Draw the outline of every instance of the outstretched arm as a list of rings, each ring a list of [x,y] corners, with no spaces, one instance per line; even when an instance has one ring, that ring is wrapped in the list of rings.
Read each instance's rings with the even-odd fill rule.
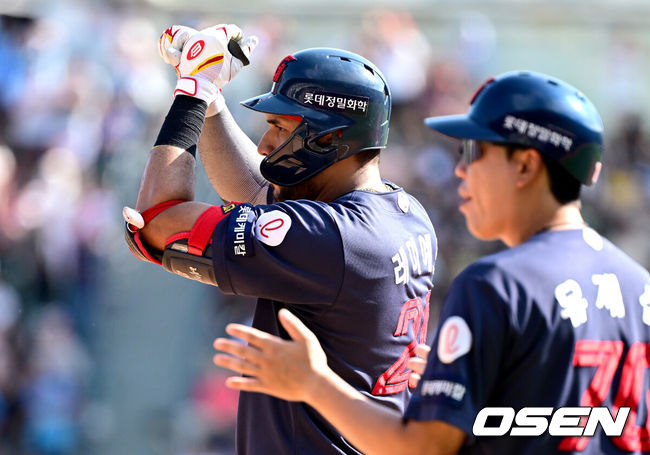
[[[253,328],[237,324],[229,324],[226,329],[229,334],[247,341],[248,346],[222,337],[214,341],[215,348],[231,355],[217,354],[213,360],[216,364],[247,376],[245,377],[230,377],[226,383],[229,387],[246,391],[264,393],[289,401],[303,401],[314,408],[340,431],[343,436],[364,453],[375,454],[411,453],[418,454],[454,454],[459,450],[466,436],[463,431],[442,421],[419,422],[415,421],[404,422],[400,414],[370,400],[344,381],[328,367],[326,357],[315,335],[304,326],[301,321],[284,308],[279,314],[279,319],[293,341],[284,340]]]

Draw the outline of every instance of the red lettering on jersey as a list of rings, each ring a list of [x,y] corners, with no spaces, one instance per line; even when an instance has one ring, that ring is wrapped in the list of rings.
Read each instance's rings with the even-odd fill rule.
[[[424,309],[420,298],[410,299],[403,304],[395,331],[394,330],[393,336],[397,337],[408,334],[409,322],[412,321],[412,326],[414,338],[405,348],[400,356],[377,380],[371,393],[374,395],[389,395],[401,392],[407,388],[411,372],[407,367],[408,360],[415,355],[415,345],[426,342],[426,333],[428,324],[429,312],[428,306],[431,292],[429,291],[426,296]]]
[[[650,451],[650,413],[646,412],[646,422],[641,426],[637,424],[638,413],[641,409],[644,399],[646,407],[650,406],[650,390],[644,390],[644,370],[650,369],[650,343],[635,342],[629,349],[621,374],[618,391],[614,403],[613,411],[617,412],[620,407],[631,407],[630,413],[622,435],[612,438],[615,445],[623,450],[633,452],[643,452]]]
[[[431,292],[429,291],[426,296],[424,305],[423,310],[423,323],[420,328],[419,338],[418,340],[418,344],[422,344],[426,343],[427,334],[428,330],[429,312],[430,306],[430,300]]]
[[[409,321],[413,321],[413,327],[414,333],[418,330],[421,323],[422,311],[421,299],[417,298],[415,299],[411,299],[403,304],[398,324],[393,336],[397,337],[408,333]]]
[[[618,410],[622,407],[629,407],[630,411],[622,435],[612,438],[612,443],[622,450],[632,452],[643,452],[650,451],[650,414],[646,418],[646,422],[641,426],[636,423],[643,399],[650,404],[650,393],[646,389],[644,398],[643,371],[650,368],[650,343],[635,342],[630,347],[624,360],[617,392],[613,404],[613,414],[618,415]],[[615,374],[620,364],[624,347],[623,341],[580,340],[576,343],[573,362],[574,367],[597,367],[593,379],[582,397],[580,405],[592,407],[602,406],[606,398],[612,394],[611,387]],[[565,437],[557,448],[561,451],[583,451],[592,439],[588,437]],[[581,419],[582,426],[586,419]]]

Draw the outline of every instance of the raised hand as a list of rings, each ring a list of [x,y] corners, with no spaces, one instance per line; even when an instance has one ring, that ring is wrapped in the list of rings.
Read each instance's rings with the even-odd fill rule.
[[[165,30],[161,35],[158,41],[158,53],[164,62],[174,67],[175,70],[178,77],[180,77],[180,73],[178,69],[181,59],[182,50],[184,45],[190,37],[192,35],[198,32],[196,29],[190,27],[179,25],[173,25]]]
[[[291,337],[291,342],[250,327],[238,324],[229,324],[226,328],[227,333],[248,342],[248,345],[229,339],[219,338],[214,341],[215,349],[231,355],[219,354],[215,355],[213,360],[215,364],[247,376],[228,377],[226,385],[232,388],[245,391],[264,393],[289,401],[309,401],[310,396],[317,392],[317,381],[320,376],[331,373],[324,353],[315,335],[294,315],[285,309],[281,309],[278,315],[280,322]]]
[[[245,37],[240,28],[233,24],[221,24],[198,31],[190,27],[175,25],[169,28],[159,37],[158,50],[161,58],[167,63],[173,66],[179,79],[173,96],[180,94],[203,99],[208,105],[208,116],[218,113],[225,105],[221,92],[222,88],[236,76],[242,67],[249,64],[251,54],[259,42],[256,36]]]

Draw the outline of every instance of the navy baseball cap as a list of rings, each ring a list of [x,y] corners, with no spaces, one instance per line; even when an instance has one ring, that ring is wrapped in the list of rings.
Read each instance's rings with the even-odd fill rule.
[[[577,89],[562,81],[540,73],[519,71],[506,73],[486,81],[478,90],[470,102],[470,108],[468,114],[425,118],[425,124],[439,133],[455,138],[480,140],[535,148],[555,160],[581,183],[591,185],[597,177],[602,154],[603,126],[601,118],[593,104]]]

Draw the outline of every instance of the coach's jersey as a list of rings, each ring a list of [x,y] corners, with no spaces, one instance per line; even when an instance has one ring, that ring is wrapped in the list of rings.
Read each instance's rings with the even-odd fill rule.
[[[347,382],[369,397],[402,413],[410,397],[407,383],[410,372],[405,365],[416,344],[425,341],[434,266],[437,248],[435,233],[426,212],[416,200],[401,189],[393,186],[394,190],[383,193],[353,191],[330,203],[300,200],[261,206],[240,205],[233,209],[227,220],[216,226],[212,245],[224,245],[223,249],[213,247],[215,276],[222,292],[259,297],[252,326],[288,339],[277,318],[278,310],[286,306],[317,335],[327,356],[329,366]],[[237,432],[237,453],[242,454],[354,454],[359,453],[308,405],[276,399],[262,394],[241,392],[240,396]]]
[[[470,266],[455,279],[443,306],[439,328],[435,336],[427,367],[406,413],[407,418],[423,421],[442,420],[462,429],[469,436],[461,454],[547,454],[556,453],[611,454],[650,452],[650,425],[648,417],[650,370],[650,277],[647,271],[590,228],[578,230],[547,231],[534,236],[524,244],[481,259]],[[473,437],[473,426],[477,415],[484,407],[511,407],[516,411],[529,406],[559,408],[565,406],[605,406],[610,409],[627,406],[632,408],[622,437],[606,437],[599,425],[594,438],[550,437],[547,432],[537,437],[506,436],[500,437]],[[499,427],[502,421],[496,418],[496,422],[487,422],[486,427]]]

